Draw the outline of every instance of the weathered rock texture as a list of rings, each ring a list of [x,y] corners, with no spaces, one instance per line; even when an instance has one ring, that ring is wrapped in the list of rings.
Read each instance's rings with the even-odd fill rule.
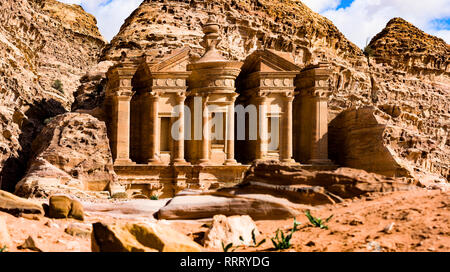
[[[63,219],[68,218],[72,218],[83,221],[84,219],[84,210],[82,204],[77,200],[71,197],[63,195],[55,195],[50,198],[49,203],[48,215],[50,218]]]
[[[374,107],[368,107],[345,111],[330,123],[330,139],[331,143],[330,155],[338,164],[360,169],[393,177],[409,177],[412,182],[419,181],[423,186],[427,186],[434,182],[445,182],[445,178],[438,174],[445,175],[448,170],[447,166],[448,146],[435,144],[430,138],[419,134],[419,131],[412,131],[404,128],[400,122],[396,122],[390,115]],[[444,169],[434,169],[442,165]],[[399,108],[391,110],[400,112]],[[437,174],[430,174],[435,171]]]
[[[32,140],[41,128],[44,120],[70,109],[73,99],[73,93],[79,85],[79,78],[86,73],[88,67],[96,63],[104,42],[98,31],[94,17],[84,12],[80,6],[62,4],[54,0],[1,0],[0,5],[0,126],[0,153],[1,187],[8,190],[13,190],[15,183],[23,176]],[[54,82],[61,81],[61,89]]]
[[[285,198],[294,203],[313,205],[333,204],[341,202],[345,199],[363,196],[369,193],[402,191],[405,190],[414,190],[416,187],[407,183],[405,178],[401,179],[396,179],[372,173],[368,173],[362,170],[347,168],[342,168],[332,171],[314,171],[306,170],[299,166],[280,165],[278,162],[262,162],[253,165],[243,183],[234,188],[222,189],[219,191],[237,194],[268,194],[278,197]]]
[[[449,179],[450,169],[450,143],[448,134],[450,111],[450,46],[440,39],[427,34],[400,18],[396,18],[390,21],[382,32],[373,38],[366,51],[370,59],[374,106],[370,108],[353,108],[344,112],[336,119],[332,121],[330,129],[330,144],[332,157],[340,164],[392,176],[409,176],[423,183]]]
[[[243,245],[248,246],[254,246],[253,237],[259,236],[260,234],[255,223],[249,215],[241,216],[235,216],[227,217],[223,215],[216,215],[213,219],[211,226],[205,234],[204,241],[204,247],[209,248],[222,249],[222,245],[227,245],[231,243],[235,246]]]
[[[12,215],[17,216],[21,214],[32,214],[43,215],[44,211],[42,205],[36,202],[18,197],[10,193],[0,190],[0,211],[12,214]]]
[[[115,224],[93,223],[92,242],[92,251],[95,252],[202,252],[202,247],[183,234],[173,230],[168,226],[160,223],[156,224],[133,223],[123,224]]]
[[[382,32],[371,41],[365,56],[362,50],[347,40],[329,20],[313,12],[298,0],[268,0],[210,1],[145,0],[137,10],[133,12],[122,27],[119,33],[105,49],[101,59],[110,62],[118,62],[122,59],[146,55],[152,58],[160,57],[175,49],[185,46],[191,47],[191,61],[197,60],[202,52],[200,44],[203,35],[201,28],[211,11],[220,21],[222,42],[218,47],[228,59],[242,60],[255,50],[262,47],[290,53],[296,64],[302,67],[325,60],[331,63],[333,70],[331,81],[333,92],[330,98],[329,121],[345,110],[371,106],[392,116],[390,121],[398,130],[398,139],[391,139],[389,133],[378,133],[377,141],[367,142],[367,148],[373,150],[379,147],[390,148],[393,157],[408,161],[412,168],[420,168],[422,172],[429,172],[445,178],[449,176],[449,145],[448,134],[450,78],[449,73],[449,46],[442,40],[424,33],[402,19],[393,19]],[[101,79],[91,80],[87,78],[77,94],[75,109],[93,109],[101,104],[101,99],[92,99],[104,95]],[[384,162],[375,171],[386,174],[413,176],[410,169],[398,164],[398,159],[391,159],[392,164]],[[365,154],[351,149],[340,149],[340,153],[358,155],[351,160],[364,162],[356,167],[372,171],[364,160]],[[331,133],[340,133],[350,128],[337,124],[340,130]],[[387,147],[389,141],[397,142]]]
[[[78,195],[77,192],[88,191],[108,191],[110,185],[116,181],[116,176],[113,169],[112,157],[105,123],[100,121],[88,114],[72,113],[67,113],[53,118],[34,141],[33,146],[34,155],[32,159],[28,173],[17,185],[16,194],[26,197],[46,197],[55,193],[69,193]]]

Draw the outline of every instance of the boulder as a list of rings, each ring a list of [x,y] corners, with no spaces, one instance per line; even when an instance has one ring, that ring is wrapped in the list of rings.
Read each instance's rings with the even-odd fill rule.
[[[75,223],[71,223],[65,230],[65,232],[70,235],[83,238],[88,238],[91,236],[92,230],[92,225],[90,224],[85,224]]]
[[[82,204],[77,200],[65,195],[57,195],[51,197],[49,203],[49,208],[48,215],[50,218],[61,219],[68,218],[72,218],[83,221],[84,219],[84,212]]]
[[[108,191],[112,183],[116,183],[117,177],[114,171],[112,157],[105,123],[88,114],[72,113],[66,113],[51,119],[33,143],[33,155],[29,169],[26,175],[16,186],[16,194],[25,197],[47,197],[53,194],[76,194],[82,196],[82,191]]]
[[[159,219],[194,219],[211,218],[217,215],[224,215],[228,216],[239,215],[248,215],[255,220],[261,220],[270,219],[272,220],[294,218],[303,209],[311,208],[303,205],[296,205],[285,199],[278,198],[268,195],[259,195],[255,194],[241,195],[236,195],[214,192],[193,195],[189,194],[187,195],[181,194],[176,196],[164,207],[159,210],[157,215]]]
[[[223,215],[217,215],[213,217],[213,222],[209,230],[205,233],[204,242],[204,247],[208,248],[221,249],[223,245],[227,245],[231,243],[235,246],[242,245],[249,246],[254,244],[252,237],[255,235],[255,237],[260,235],[260,234],[255,223],[250,216],[235,216],[227,217]]]
[[[0,190],[0,211],[4,212],[9,213],[15,216],[19,216],[21,214],[32,214],[43,215],[44,211],[42,205],[38,203],[31,200],[24,199],[7,192]]]
[[[92,251],[95,252],[202,252],[202,247],[186,236],[176,231],[172,230],[169,226],[158,223],[149,224],[143,223],[130,223],[121,225],[117,224],[111,225],[103,223],[93,223],[92,242]]]
[[[9,234],[5,218],[0,216],[0,251],[5,251],[11,248],[12,247],[12,243],[11,238]]]

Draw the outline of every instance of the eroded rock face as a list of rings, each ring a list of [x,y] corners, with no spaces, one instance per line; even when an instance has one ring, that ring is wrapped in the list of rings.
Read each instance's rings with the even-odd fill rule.
[[[395,18],[390,21],[382,32],[373,38],[368,48],[371,66],[370,71],[372,82],[372,96],[374,107],[387,114],[383,116],[375,110],[374,112],[381,126],[386,125],[386,130],[382,133],[384,146],[390,148],[392,153],[402,161],[412,168],[408,173],[417,172],[428,172],[439,176],[443,179],[449,179],[450,144],[448,136],[448,131],[450,111],[450,100],[448,99],[450,92],[450,46],[440,39],[425,33],[411,24],[400,18]],[[355,107],[344,113],[342,118],[350,120],[352,115],[366,114],[367,110]],[[380,141],[375,141],[372,147],[379,146]]]
[[[73,100],[73,93],[79,85],[79,78],[84,75],[88,68],[95,63],[105,43],[98,32],[94,18],[76,6],[63,4],[53,0],[2,0],[0,4],[0,84],[0,128],[3,132],[0,136],[0,152],[1,188],[12,191],[15,185],[25,173],[28,157],[31,152],[31,143],[43,126],[44,120],[69,110]]]
[[[330,123],[330,157],[339,164],[380,174],[393,177],[401,176],[410,178],[415,182],[420,182],[422,186],[435,182],[445,182],[445,176],[448,180],[449,170],[447,163],[450,150],[447,144],[437,144],[434,139],[425,135],[420,131],[411,126],[406,126],[399,120],[402,116],[402,107],[389,109],[390,115],[374,107],[346,110]]]
[[[68,113],[56,117],[50,121],[33,143],[34,157],[31,162],[27,175],[19,182],[16,188],[16,194],[26,197],[46,197],[55,193],[65,193],[76,194],[76,191],[109,191],[109,185],[116,181],[116,176],[114,172],[111,153],[105,124],[88,114]]]
[[[253,165],[243,183],[233,188],[221,189],[220,192],[226,192],[237,195],[242,194],[267,194],[281,198],[285,198],[293,203],[300,204],[305,204],[314,206],[328,204],[335,204],[341,202],[345,199],[363,196],[369,193],[402,191],[407,190],[415,190],[417,187],[408,183],[406,179],[396,179],[356,169],[346,168],[340,168],[333,171],[318,170],[314,171],[306,170],[300,166],[284,165],[277,162],[266,161],[257,163]]]

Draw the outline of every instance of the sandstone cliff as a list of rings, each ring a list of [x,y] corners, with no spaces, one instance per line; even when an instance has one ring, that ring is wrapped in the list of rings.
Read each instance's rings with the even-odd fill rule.
[[[450,172],[450,142],[448,136],[450,113],[450,46],[441,39],[429,35],[402,19],[396,18],[390,21],[382,32],[374,37],[366,50],[370,63],[370,75],[372,83],[372,108],[352,108],[347,110],[331,123],[330,132],[330,141],[333,157],[338,163],[390,175],[398,175],[411,176],[425,184],[430,181],[441,179],[435,175],[448,180]],[[382,162],[395,161],[389,168]]]
[[[66,113],[52,119],[33,142],[33,157],[30,163],[30,168],[26,176],[16,185],[16,194],[25,197],[47,197],[55,193],[68,193],[84,197],[89,195],[82,191],[107,191],[116,178],[113,168],[112,158],[105,123],[100,121],[88,114]]]
[[[12,190],[15,184],[24,174],[32,140],[41,128],[45,119],[69,110],[73,100],[73,93],[79,85],[79,78],[85,73],[87,68],[96,62],[103,46],[104,42],[95,24],[95,18],[83,11],[81,7],[73,5],[66,5],[53,0],[1,0],[0,5],[0,126],[2,132],[0,139],[0,163],[1,177],[0,182],[2,188]]]

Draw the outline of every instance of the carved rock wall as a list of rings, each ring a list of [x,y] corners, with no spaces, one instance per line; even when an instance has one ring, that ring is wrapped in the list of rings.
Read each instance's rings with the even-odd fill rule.
[[[33,196],[40,197],[46,197],[52,194],[79,190],[84,191],[107,191],[110,185],[117,180],[113,167],[112,158],[105,123],[87,114],[67,113],[53,118],[42,131],[33,143],[33,149],[34,155],[28,172],[24,179],[17,184],[16,194],[27,197]]]
[[[73,100],[73,93],[78,87],[80,78],[92,64],[96,63],[104,42],[96,26],[94,17],[86,13],[79,6],[63,4],[53,0],[1,0],[0,5],[0,129],[0,187],[11,191],[18,180],[23,176],[30,151],[30,144],[42,127],[45,119],[69,110]],[[58,79],[62,84],[61,88],[54,84]]]
[[[449,46],[442,40],[428,35],[400,18],[392,20],[383,32],[375,37],[370,44],[370,53],[366,57],[363,51],[347,40],[329,20],[312,11],[298,0],[277,0],[273,1],[259,0],[222,0],[214,1],[146,0],[126,20],[119,33],[104,50],[101,60],[114,62],[146,55],[155,58],[163,56],[175,49],[185,46],[192,48],[191,60],[195,61],[203,52],[200,44],[202,36],[201,27],[211,12],[216,15],[222,28],[219,48],[227,59],[243,60],[257,48],[265,48],[285,52],[301,67],[325,60],[331,63],[334,71],[330,81],[332,88],[329,104],[329,122],[344,111],[372,106],[392,116],[390,123],[400,131],[398,139],[389,151],[400,159],[410,161],[413,168],[421,168],[448,178],[449,164],[449,145],[448,134],[450,79],[448,71]],[[83,104],[83,99],[96,93],[99,88],[82,88],[77,95],[82,99],[74,109],[94,108],[91,99],[87,108]],[[380,137],[367,148],[376,149],[390,140],[387,133],[377,132]],[[409,158],[414,149],[418,149],[427,160]],[[394,164],[380,172],[388,172],[398,167]],[[88,87],[92,80],[82,85]],[[97,107],[102,101],[96,99]],[[342,151],[352,153],[352,149]]]

